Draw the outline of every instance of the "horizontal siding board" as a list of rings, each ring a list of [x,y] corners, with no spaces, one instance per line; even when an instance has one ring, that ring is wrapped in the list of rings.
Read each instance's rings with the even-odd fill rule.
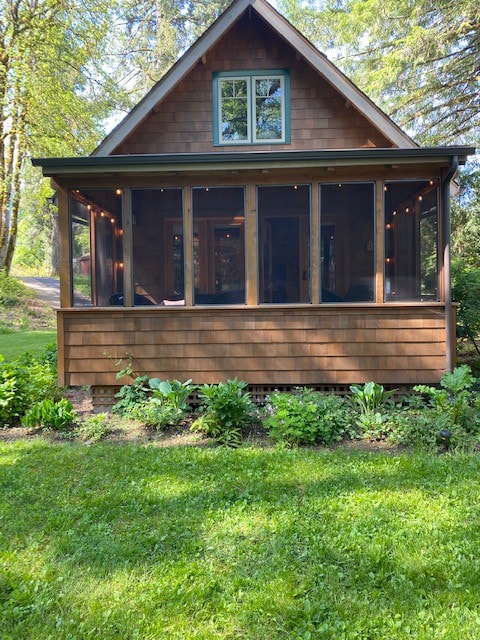
[[[67,384],[117,385],[115,359],[132,354],[135,369],[149,375],[180,379],[193,378],[195,382],[218,382],[237,375],[251,384],[345,384],[373,380],[386,384],[407,384],[439,382],[445,366],[445,331],[442,306],[372,306],[359,308],[354,306],[331,307],[319,306],[293,308],[267,307],[222,309],[204,308],[184,308],[172,311],[131,309],[120,312],[98,309],[83,312],[60,310],[64,332],[64,367]]]

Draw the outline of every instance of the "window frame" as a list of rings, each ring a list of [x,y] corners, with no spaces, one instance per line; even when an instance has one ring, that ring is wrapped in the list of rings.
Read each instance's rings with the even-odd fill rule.
[[[270,70],[248,70],[213,72],[213,142],[215,146],[250,145],[290,144],[290,74],[288,69],[272,69]],[[256,100],[255,81],[266,78],[279,79],[282,87],[281,107],[282,127],[282,137],[278,139],[258,139],[256,129]],[[222,111],[221,84],[222,80],[246,80],[247,84],[247,140],[223,140],[222,135]]]

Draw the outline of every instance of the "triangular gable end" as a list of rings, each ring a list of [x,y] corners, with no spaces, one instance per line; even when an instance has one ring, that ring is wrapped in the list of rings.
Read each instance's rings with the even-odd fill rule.
[[[264,0],[235,0],[230,6],[216,21],[192,46],[110,134],[104,140],[93,153],[94,156],[107,156],[113,153],[153,111],[158,111],[158,106],[186,76],[195,66],[225,35],[249,8],[253,9],[273,30],[281,38],[329,84],[334,88],[337,93],[389,141],[392,146],[402,148],[415,148],[419,146],[404,132],[364,94],[333,64],[321,53],[282,16]]]

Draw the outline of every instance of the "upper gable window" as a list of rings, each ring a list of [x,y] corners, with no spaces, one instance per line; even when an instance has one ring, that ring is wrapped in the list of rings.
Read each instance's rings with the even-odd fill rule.
[[[289,76],[286,70],[265,72],[252,71],[238,72],[223,72],[214,74],[213,83],[214,107],[214,143],[222,145],[235,144],[289,143]]]

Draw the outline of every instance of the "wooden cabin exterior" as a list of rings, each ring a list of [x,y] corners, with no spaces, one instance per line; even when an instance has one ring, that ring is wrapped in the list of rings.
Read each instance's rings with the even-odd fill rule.
[[[89,157],[35,159],[58,190],[61,252],[61,308],[58,314],[59,371],[61,385],[88,385],[111,393],[117,385],[115,359],[131,355],[137,371],[166,379],[220,382],[237,375],[260,392],[300,385],[334,389],[370,380],[397,386],[437,382],[454,359],[454,322],[449,280],[449,182],[474,149],[467,147],[420,148],[264,0],[236,0]]]

